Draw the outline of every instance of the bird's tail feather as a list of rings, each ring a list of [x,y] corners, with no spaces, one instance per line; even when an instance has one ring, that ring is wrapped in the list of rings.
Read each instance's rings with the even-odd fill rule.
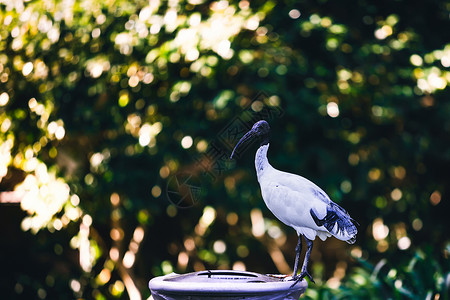
[[[350,239],[346,241],[348,244],[354,244],[356,241],[356,235],[354,236]]]
[[[310,213],[317,226],[324,226],[330,234],[341,240],[346,241],[350,244],[353,244],[356,240],[357,229],[354,223],[358,224],[355,220],[350,217],[346,211],[339,206],[333,203],[335,205],[329,205],[327,208],[327,214],[323,219],[319,219],[313,209],[310,210]]]

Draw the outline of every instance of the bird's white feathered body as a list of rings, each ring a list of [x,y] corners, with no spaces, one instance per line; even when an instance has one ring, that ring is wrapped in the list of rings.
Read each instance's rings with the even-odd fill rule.
[[[334,236],[339,239],[350,243],[354,243],[357,231],[356,227],[352,224],[352,219],[345,210],[331,200],[324,191],[312,182],[307,179],[297,175],[277,170],[270,165],[267,158],[267,152],[269,144],[261,145],[257,151],[255,159],[255,165],[263,199],[269,209],[279,220],[295,229],[299,236],[303,235],[310,240],[314,240],[317,235],[322,241],[331,236]]]

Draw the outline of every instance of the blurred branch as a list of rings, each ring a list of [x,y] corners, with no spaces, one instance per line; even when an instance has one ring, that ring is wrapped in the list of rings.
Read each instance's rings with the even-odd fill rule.
[[[268,249],[268,251],[274,263],[278,270],[281,274],[291,274],[292,270],[286,260],[280,248],[272,238],[268,237],[266,237],[263,242]]]
[[[135,284],[135,280],[133,278],[134,276],[130,270],[124,267],[122,263],[119,261],[117,262],[116,263],[117,269],[120,276],[124,283],[126,289],[129,296],[130,300],[141,300],[142,298],[140,293],[138,289]]]

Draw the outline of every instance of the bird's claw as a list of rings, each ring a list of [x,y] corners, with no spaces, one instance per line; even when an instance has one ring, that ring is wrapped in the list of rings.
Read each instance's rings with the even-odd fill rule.
[[[311,282],[315,284],[315,282],[311,275],[307,272],[305,270],[304,276],[303,274],[303,278],[305,275],[309,278]]]
[[[290,288],[294,287],[297,283],[303,280],[306,275],[315,285],[315,282],[311,275],[306,271],[305,271],[300,274],[301,275],[293,276],[292,280],[296,281],[290,286]]]

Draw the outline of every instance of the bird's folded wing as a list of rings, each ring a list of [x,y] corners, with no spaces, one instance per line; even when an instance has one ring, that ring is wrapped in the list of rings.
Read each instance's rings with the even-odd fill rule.
[[[357,229],[353,222],[354,221],[345,210],[334,202],[330,201],[327,207],[327,212],[325,216],[321,220],[316,214],[313,209],[310,210],[310,214],[317,226],[324,226],[326,230],[338,239],[346,241],[351,244],[355,242],[357,231]]]

